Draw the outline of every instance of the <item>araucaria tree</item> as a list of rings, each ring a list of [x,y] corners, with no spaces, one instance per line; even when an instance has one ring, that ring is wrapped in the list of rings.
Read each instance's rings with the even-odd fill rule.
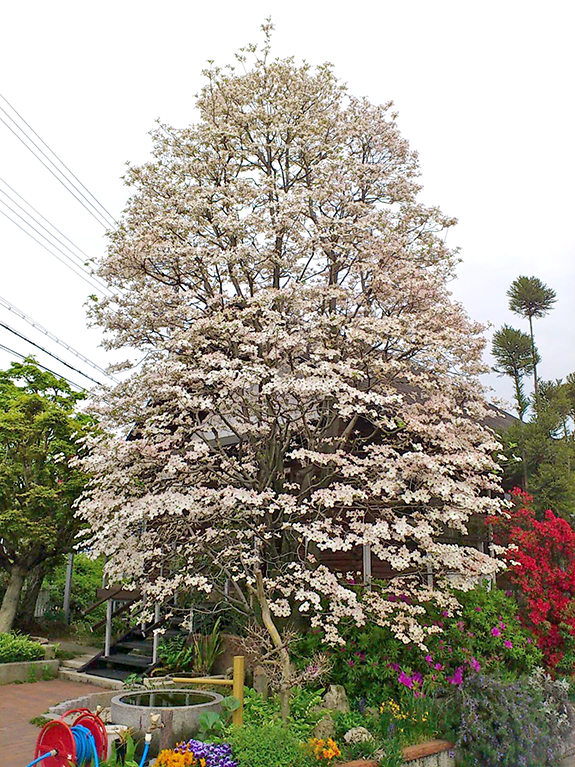
[[[33,571],[61,554],[71,550],[80,525],[72,507],[84,488],[85,477],[79,468],[70,466],[70,461],[82,451],[79,439],[89,431],[91,419],[77,412],[77,404],[84,396],[73,391],[66,381],[41,370],[31,358],[23,363],[15,363],[6,371],[0,371],[0,567],[9,575],[0,610],[0,631],[10,631],[14,620],[24,581]]]
[[[533,318],[542,318],[550,312],[556,300],[556,294],[554,290],[546,285],[538,277],[519,276],[511,285],[507,293],[509,300],[509,308],[516,314],[527,319],[529,323],[532,357],[532,368],[534,384],[534,391],[536,406],[538,403],[538,386],[537,365],[539,361],[534,339]]]
[[[252,46],[241,57],[242,70],[211,68],[197,102],[199,123],[183,129],[160,125],[154,132],[153,159],[126,174],[133,193],[99,273],[117,289],[117,297],[94,305],[93,316],[108,332],[109,346],[141,349],[145,357],[126,382],[109,392],[98,408],[109,434],[96,441],[86,465],[94,482],[80,509],[92,526],[94,551],[107,553],[109,575],[140,585],[150,603],[191,588],[219,595],[266,626],[282,660],[286,692],[290,660],[279,630],[286,620],[302,614],[336,642],[341,618],[391,625],[402,641],[424,643],[426,630],[418,621],[418,599],[435,598],[451,610],[445,575],[466,577],[494,571],[498,563],[478,550],[438,540],[447,530],[464,533],[471,514],[497,512],[496,439],[481,423],[488,410],[475,375],[481,370],[482,331],[451,298],[446,286],[457,260],[441,234],[455,221],[417,201],[418,158],[399,133],[391,107],[348,95],[329,67],[297,66],[292,59],[271,60],[268,43],[261,52]],[[322,552],[346,552],[363,545],[406,577],[364,591],[322,564]],[[435,575],[433,589],[421,576],[430,567]]]
[[[495,371],[501,375],[506,375],[513,378],[517,411],[522,422],[528,406],[528,401],[525,395],[523,384],[524,375],[533,373],[534,365],[540,361],[536,348],[534,359],[531,338],[525,333],[504,324],[494,335],[491,350],[496,362]]]

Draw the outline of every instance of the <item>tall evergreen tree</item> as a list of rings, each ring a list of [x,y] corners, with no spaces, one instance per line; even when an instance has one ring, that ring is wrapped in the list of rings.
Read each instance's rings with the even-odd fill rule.
[[[546,285],[537,277],[519,276],[511,285],[507,293],[509,300],[509,308],[516,314],[529,320],[532,356],[535,400],[537,406],[538,400],[537,352],[534,339],[533,324],[533,318],[542,318],[550,312],[556,300],[556,294],[554,290]]]
[[[524,395],[523,376],[532,374],[534,366],[534,357],[530,338],[526,333],[504,324],[494,335],[492,343],[492,354],[497,364],[492,369],[501,376],[506,375],[512,378],[514,382],[516,403],[519,416],[523,422],[528,405],[528,398]],[[541,361],[536,350],[535,355],[536,362]]]

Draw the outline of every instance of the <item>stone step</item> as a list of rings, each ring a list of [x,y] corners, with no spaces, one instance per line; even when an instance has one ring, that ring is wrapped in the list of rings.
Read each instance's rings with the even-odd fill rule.
[[[100,687],[111,689],[123,689],[122,678],[112,678],[96,675],[78,672],[74,670],[64,668],[61,666],[58,673],[58,678],[73,682],[94,685]]]
[[[61,666],[71,669],[79,669],[92,659],[93,656],[87,654],[74,657],[76,658],[69,659],[62,661]]]

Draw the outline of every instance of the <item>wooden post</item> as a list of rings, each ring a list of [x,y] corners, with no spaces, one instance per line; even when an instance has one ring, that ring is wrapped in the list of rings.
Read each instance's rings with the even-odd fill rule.
[[[233,696],[240,701],[239,707],[233,712],[232,719],[234,726],[241,726],[243,723],[243,712],[244,690],[245,667],[244,656],[234,656],[233,665]]]
[[[104,654],[109,657],[111,645],[112,620],[112,616],[113,604],[112,599],[108,599],[106,605],[106,616],[105,639],[105,650]]]
[[[70,605],[72,581],[73,573],[74,553],[69,553],[68,558],[66,573],[64,596],[64,602],[63,606],[66,624],[70,624]]]

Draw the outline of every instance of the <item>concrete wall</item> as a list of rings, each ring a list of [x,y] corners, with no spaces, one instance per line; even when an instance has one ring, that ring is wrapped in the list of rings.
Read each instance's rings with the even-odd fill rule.
[[[39,681],[43,679],[42,673],[48,668],[50,670],[51,678],[57,676],[59,665],[59,660],[40,660],[36,661],[7,663],[0,664],[0,685],[16,682],[25,682],[32,681],[32,676],[36,676],[33,681]]]

